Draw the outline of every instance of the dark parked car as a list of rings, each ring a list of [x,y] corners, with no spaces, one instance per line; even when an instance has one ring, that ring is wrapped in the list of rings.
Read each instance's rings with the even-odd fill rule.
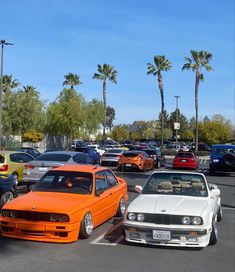
[[[91,147],[75,147],[74,150],[76,151],[85,153],[91,158],[92,162],[92,163],[97,164],[101,163],[100,162],[101,155],[93,148]]]
[[[149,156],[150,158],[154,159],[155,166],[156,168],[160,168],[160,167],[164,166],[165,162],[165,157],[161,155],[161,151],[157,149],[143,149],[142,151],[146,152]]]
[[[39,156],[40,155],[42,154],[37,150],[38,149],[27,147],[24,147],[17,149],[17,151],[24,152],[34,157],[35,158]]]
[[[11,175],[0,175],[0,209],[2,208],[4,204],[10,201],[17,196],[16,185],[16,184],[14,181],[14,177]]]
[[[204,151],[211,152],[211,147],[208,145],[203,143],[199,143],[198,146],[198,151]],[[195,144],[192,144],[190,149],[191,151],[195,151]]]
[[[213,145],[212,148],[210,159],[209,171],[211,175],[215,174],[217,171],[226,172],[235,171],[235,145],[234,145],[216,144],[218,145]]]

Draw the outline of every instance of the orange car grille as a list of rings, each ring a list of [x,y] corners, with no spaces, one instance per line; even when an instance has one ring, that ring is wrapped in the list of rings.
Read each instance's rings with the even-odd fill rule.
[[[50,215],[51,215],[50,213],[46,213],[30,211],[13,211],[15,212],[14,217],[14,218],[27,220],[36,221],[50,221]]]

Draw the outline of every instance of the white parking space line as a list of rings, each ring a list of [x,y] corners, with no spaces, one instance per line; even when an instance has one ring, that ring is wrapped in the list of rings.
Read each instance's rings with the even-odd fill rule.
[[[119,223],[115,225],[107,231],[102,234],[94,240],[91,242],[89,243],[91,244],[100,245],[113,246],[117,246],[124,238],[124,236],[122,235],[117,238],[113,243],[104,243],[100,242],[105,236],[107,237],[109,233],[113,232],[116,229],[122,225],[122,221],[120,222]]]
[[[205,165],[207,163],[208,159],[201,159],[200,162],[200,164],[204,164]]]

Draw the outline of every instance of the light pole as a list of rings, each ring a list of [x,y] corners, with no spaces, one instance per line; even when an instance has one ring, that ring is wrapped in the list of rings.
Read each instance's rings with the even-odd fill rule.
[[[0,150],[2,147],[2,126],[3,128],[2,121],[2,101],[3,85],[3,65],[4,49],[4,45],[14,45],[11,43],[7,42],[4,40],[0,40],[1,48],[1,72],[0,89]]]
[[[176,146],[178,142],[178,131],[180,127],[179,128],[178,115],[178,99],[181,97],[179,96],[175,96],[176,100],[176,121],[175,125],[176,135]]]

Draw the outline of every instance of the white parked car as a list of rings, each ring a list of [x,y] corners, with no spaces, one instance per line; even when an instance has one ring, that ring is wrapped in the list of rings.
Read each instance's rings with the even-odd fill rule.
[[[91,144],[87,145],[87,147],[91,147],[95,149],[102,157],[103,153],[104,155],[105,149],[103,149],[100,145],[96,144]]]
[[[217,241],[217,222],[221,220],[222,216],[221,202],[220,195],[220,191],[215,184],[208,184],[206,178],[203,173],[175,171],[159,171],[152,174],[147,181],[143,188],[140,186],[136,186],[136,190],[141,194],[128,206],[124,220],[125,237],[126,241],[140,243],[156,245],[171,246],[200,247],[204,247],[209,244],[214,245]]]

